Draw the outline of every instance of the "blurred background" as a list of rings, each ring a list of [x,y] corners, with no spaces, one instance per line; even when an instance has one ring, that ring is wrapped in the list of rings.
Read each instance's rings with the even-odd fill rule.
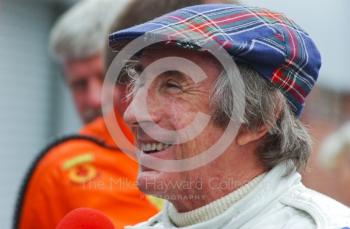
[[[33,159],[47,143],[56,138],[76,131],[81,124],[74,109],[67,89],[64,85],[60,68],[53,62],[48,53],[48,38],[50,30],[57,17],[78,0],[0,0],[0,154],[0,228],[10,228],[12,214],[16,196],[24,174]],[[319,147],[326,137],[345,123],[350,120],[350,76],[347,67],[349,66],[350,40],[350,15],[346,12],[350,7],[350,1],[346,0],[326,1],[310,0],[306,1],[298,0],[287,0],[283,1],[275,0],[240,0],[244,4],[261,6],[274,10],[280,11],[285,13],[308,31],[315,41],[320,50],[323,60],[318,87],[309,98],[302,120],[306,123],[312,135],[314,142],[314,151],[310,162],[304,173],[304,181],[308,186],[330,195],[345,203],[350,205],[350,192],[342,193],[336,183],[337,176],[320,163]]]

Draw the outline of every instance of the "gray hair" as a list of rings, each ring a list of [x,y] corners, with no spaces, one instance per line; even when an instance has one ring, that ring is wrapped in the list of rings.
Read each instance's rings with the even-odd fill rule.
[[[105,43],[107,40],[108,31],[115,18],[124,7],[126,0],[85,0],[79,2],[70,9],[62,16],[59,18],[51,32],[49,42],[49,48],[51,53],[59,61],[70,59],[82,59],[97,54],[103,54]]]
[[[255,71],[251,68],[245,65],[238,65],[239,70],[245,87],[245,100],[244,117],[240,117],[246,127],[250,130],[256,129],[264,125],[268,128],[268,132],[263,138],[260,145],[256,148],[256,153],[265,168],[268,170],[282,162],[286,162],[289,166],[289,172],[303,168],[306,164],[311,152],[311,139],[300,120],[296,118],[281,91],[274,87],[271,83],[264,79]],[[218,78],[213,89],[211,101],[215,111],[213,116],[215,123],[221,126],[227,126],[234,108],[233,94],[230,81],[226,73],[222,73]]]

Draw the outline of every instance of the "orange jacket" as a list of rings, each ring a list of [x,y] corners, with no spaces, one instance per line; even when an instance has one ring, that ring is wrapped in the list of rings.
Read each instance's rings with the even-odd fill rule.
[[[103,119],[100,118],[79,131],[82,135],[69,137],[55,143],[44,152],[33,166],[22,189],[15,216],[15,228],[22,229],[53,229],[66,213],[74,209],[80,207],[94,208],[100,210],[110,217],[117,229],[146,220],[159,210],[147,200],[144,194],[139,191],[135,185],[135,180],[137,173],[137,163],[116,148],[104,124]],[[131,140],[132,136],[119,116],[117,121],[124,126],[123,130]]]

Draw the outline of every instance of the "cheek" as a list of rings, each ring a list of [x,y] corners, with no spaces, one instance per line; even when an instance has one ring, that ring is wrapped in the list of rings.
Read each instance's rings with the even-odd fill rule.
[[[214,145],[219,140],[223,133],[223,130],[216,127],[214,125],[211,121],[198,135],[194,135],[193,139],[178,146],[179,148],[177,157],[182,158],[186,158],[191,157],[195,155],[200,154],[204,152]]]
[[[180,100],[181,101],[174,99],[168,103],[163,106],[166,107],[166,112],[168,113],[168,117],[171,117],[171,122],[175,124],[175,129],[182,129],[191,124],[200,111],[194,106],[190,104]]]

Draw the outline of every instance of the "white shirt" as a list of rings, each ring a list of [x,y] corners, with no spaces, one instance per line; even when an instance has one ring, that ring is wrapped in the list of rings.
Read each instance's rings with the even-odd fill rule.
[[[258,229],[342,229],[350,226],[350,209],[330,198],[303,186],[301,182],[301,177],[299,173],[295,172],[287,176],[283,176],[286,171],[286,164],[280,164],[267,173],[261,181],[253,190],[221,214],[206,221],[180,228],[188,229]],[[126,229],[154,229],[177,228],[170,220],[168,212],[168,205],[165,205],[162,211],[146,222],[130,227],[126,227]]]

